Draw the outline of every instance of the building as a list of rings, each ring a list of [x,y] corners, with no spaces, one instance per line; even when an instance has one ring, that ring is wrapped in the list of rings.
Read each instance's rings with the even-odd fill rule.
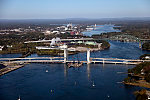
[[[5,46],[0,46],[0,51],[2,51],[4,47]]]
[[[72,24],[68,24],[67,26],[67,30],[72,30]]]
[[[51,31],[47,30],[45,31],[45,35],[47,35],[51,34]]]

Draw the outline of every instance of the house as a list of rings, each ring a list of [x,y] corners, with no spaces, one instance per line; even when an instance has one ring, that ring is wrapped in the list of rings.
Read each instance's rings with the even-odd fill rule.
[[[0,46],[0,51],[2,51],[4,47],[5,46]]]
[[[144,73],[144,69],[141,70],[141,75],[142,75],[146,74]]]
[[[150,56],[145,56],[145,59],[149,60],[150,58]]]

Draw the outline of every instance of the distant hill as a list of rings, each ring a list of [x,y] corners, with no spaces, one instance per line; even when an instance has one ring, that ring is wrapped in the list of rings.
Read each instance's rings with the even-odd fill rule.
[[[99,24],[106,24],[111,22],[115,22],[116,20],[116,22],[121,21],[150,21],[150,17],[125,17],[123,18],[99,18],[93,19],[95,18],[91,19],[93,18],[74,18],[58,19],[0,19],[0,24],[16,23],[23,24],[21,23],[25,23],[30,24],[28,23],[35,24],[65,24],[69,23],[80,24],[96,24],[94,23]]]

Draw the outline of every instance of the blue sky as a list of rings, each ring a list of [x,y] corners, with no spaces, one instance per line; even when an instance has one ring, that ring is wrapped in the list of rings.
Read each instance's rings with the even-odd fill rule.
[[[150,17],[150,0],[0,0],[0,19],[50,19],[69,18],[106,18],[134,17]]]

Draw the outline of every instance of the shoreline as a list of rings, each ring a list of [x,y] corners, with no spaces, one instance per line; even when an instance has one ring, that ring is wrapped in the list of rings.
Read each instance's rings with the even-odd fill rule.
[[[16,70],[25,66],[24,64],[19,65],[21,64],[10,63],[9,62],[2,64],[7,67],[0,69],[0,76],[4,75],[8,73]],[[13,64],[15,65],[10,65]]]
[[[122,82],[123,84],[132,86],[136,86],[141,87],[150,88],[150,83],[149,85],[145,85],[138,83],[126,83]]]

